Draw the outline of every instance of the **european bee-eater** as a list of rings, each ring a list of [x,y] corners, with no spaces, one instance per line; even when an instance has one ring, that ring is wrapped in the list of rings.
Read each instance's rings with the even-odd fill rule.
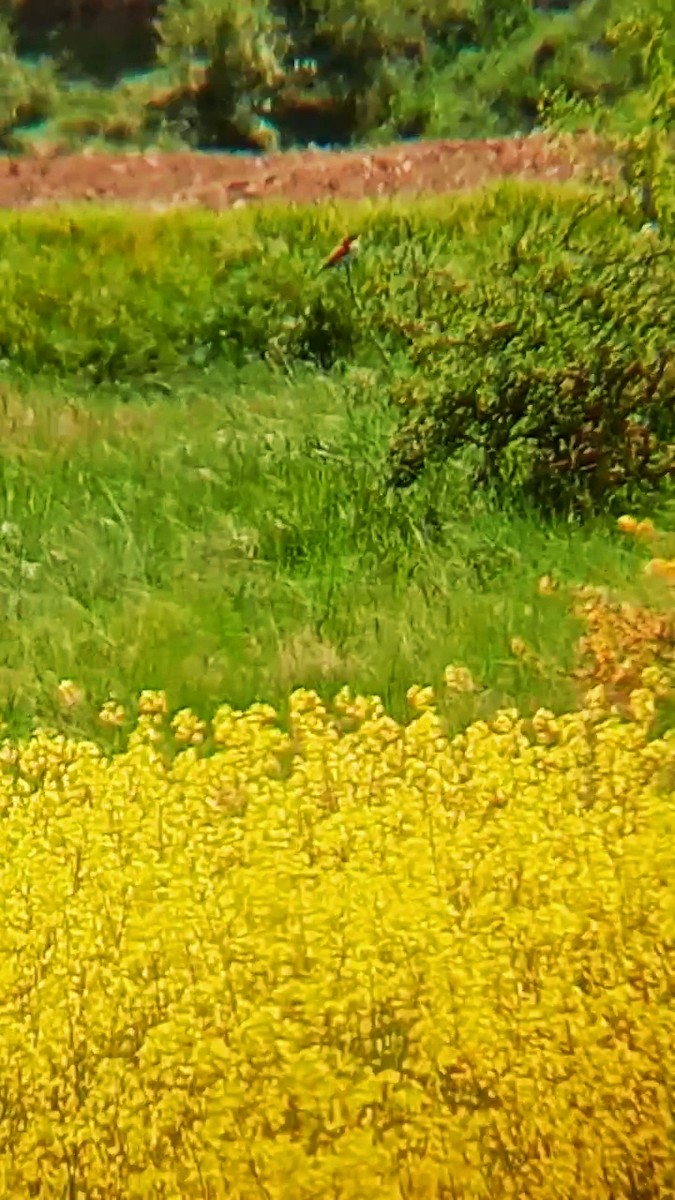
[[[319,269],[319,273],[329,268],[337,266],[344,261],[347,265],[350,260],[350,256],[355,253],[358,247],[358,235],[347,235],[331,253]]]

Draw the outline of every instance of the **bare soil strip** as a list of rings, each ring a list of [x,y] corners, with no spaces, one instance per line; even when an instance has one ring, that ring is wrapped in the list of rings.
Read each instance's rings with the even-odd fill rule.
[[[62,155],[51,153],[23,158],[0,158],[0,208],[22,209],[69,202],[120,203],[159,209],[180,206],[193,206],[221,210],[272,200],[299,204],[411,194],[439,194],[469,190],[500,178],[513,177],[562,183],[580,174],[589,160],[588,148],[575,147],[575,154],[541,135],[520,138],[478,141],[430,141],[359,150],[339,151],[305,150],[259,156],[208,155],[190,152]]]

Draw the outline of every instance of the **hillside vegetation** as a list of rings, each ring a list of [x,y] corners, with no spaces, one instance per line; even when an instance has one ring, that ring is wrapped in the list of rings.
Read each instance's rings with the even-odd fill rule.
[[[362,0],[346,5],[340,0],[172,0],[109,5],[103,2],[47,4],[42,0],[3,0],[0,28],[0,133],[6,149],[16,150],[45,142],[65,147],[85,144],[251,149],[427,136],[476,137],[531,130],[538,122],[542,99],[549,93],[611,109],[624,123],[644,119],[645,60],[626,35],[626,20],[664,26],[666,59],[672,71],[674,37],[670,0],[634,0],[628,10],[624,0],[560,0],[558,6],[538,0],[431,0],[402,4]]]

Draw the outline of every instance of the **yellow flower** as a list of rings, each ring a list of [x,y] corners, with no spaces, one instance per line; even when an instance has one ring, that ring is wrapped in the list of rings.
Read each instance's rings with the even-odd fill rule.
[[[623,515],[617,519],[617,526],[622,533],[633,534],[637,531],[639,523],[635,517],[630,515]]]
[[[444,675],[444,681],[446,688],[450,691],[461,693],[472,692],[476,691],[477,687],[472,677],[470,672],[466,667],[449,665],[445,668]]]
[[[634,531],[636,536],[649,540],[656,538],[658,534],[652,521],[646,518],[638,523]]]
[[[670,1060],[663,1056],[664,1087],[652,1087],[655,1045],[665,1041],[664,1006],[644,1000],[667,995],[672,983],[672,913],[663,884],[673,871],[672,810],[675,736],[649,737],[650,697],[638,688],[631,699],[640,721],[618,718],[594,728],[586,713],[539,710],[529,722],[511,707],[447,740],[438,714],[429,708],[404,725],[386,715],[337,733],[312,692],[296,696],[301,736],[290,739],[263,705],[241,712],[223,704],[213,720],[228,736],[213,755],[193,746],[166,751],[154,704],[124,744],[107,750],[44,728],[0,743],[0,829],[3,870],[3,1101],[15,1165],[4,1161],[3,1190],[10,1197],[45,1177],[44,1200],[63,1193],[63,1150],[90,1138],[97,1154],[81,1153],[77,1163],[79,1194],[103,1197],[164,1189],[167,1196],[216,1193],[222,1169],[238,1180],[247,1174],[253,1145],[268,1145],[259,1162],[261,1188],[277,1198],[282,1171],[313,1182],[317,1096],[335,1138],[331,1160],[313,1191],[350,1199],[448,1195],[457,1176],[457,1197],[568,1194],[598,1197],[610,1191],[623,1200],[620,1159],[609,1162],[611,1181],[588,1148],[608,1143],[632,1149],[636,1177],[651,1179],[651,1196],[670,1195]],[[556,1143],[542,1187],[515,1184],[504,1144],[525,1161],[539,1136]],[[485,1121],[464,1119],[475,1088],[484,1086],[509,1113],[490,1138]],[[393,1026],[410,1033],[404,1070],[394,1069],[377,1015],[384,1006]],[[572,1094],[583,1097],[585,1126],[559,1119]],[[282,1130],[289,1087],[296,1100],[292,1147]],[[173,728],[201,730],[200,718],[186,708],[172,718]],[[41,1036],[25,1040],[28,1000],[39,1010]],[[86,1112],[69,1095],[79,1070],[87,1079]],[[363,1128],[364,1106],[376,1107],[384,1139]],[[409,689],[416,705],[434,697],[430,687]],[[190,1126],[190,1147],[172,1136],[181,1121]],[[563,1091],[542,1086],[555,1073],[569,1078]],[[619,996],[603,994],[598,984],[625,983]],[[162,1162],[139,1184],[138,1165]],[[62,1094],[55,1114],[55,1064]],[[201,1049],[186,1065],[186,1046]],[[448,1148],[434,1144],[441,1126]]]
[[[262,725],[274,724],[278,719],[278,714],[274,707],[268,704],[262,703],[253,703],[247,711],[246,718],[251,722]]]
[[[488,802],[491,807],[504,807],[508,802],[508,797],[502,788],[497,788],[489,798]]]
[[[423,688],[418,685],[413,685],[407,690],[406,697],[408,703],[414,710],[422,712],[431,707],[434,702],[434,690],[431,686]]]
[[[632,717],[635,721],[641,724],[649,724],[652,720],[655,714],[656,710],[655,700],[652,691],[646,688],[641,688],[631,691],[629,699],[629,710]]]
[[[557,581],[553,579],[550,575],[546,574],[539,578],[537,585],[537,590],[540,595],[547,596],[552,594],[557,590],[559,585]]]
[[[641,673],[641,681],[644,687],[650,691],[659,698],[664,698],[669,695],[671,690],[666,673],[657,665],[654,664],[645,668]]]
[[[600,683],[590,689],[584,696],[584,705],[591,716],[602,716],[610,712],[611,708],[605,685]]]
[[[65,708],[72,708],[81,704],[84,699],[84,690],[69,679],[64,679],[59,684],[57,690],[57,696],[59,704]]]
[[[108,700],[102,707],[98,715],[102,724],[111,727],[120,727],[124,722],[126,714],[124,707],[113,700]]]
[[[207,723],[197,717],[195,713],[189,708],[184,708],[178,712],[172,720],[171,725],[176,741],[184,744],[199,745],[204,741]]]
[[[347,718],[361,722],[376,720],[384,715],[384,706],[379,696],[367,696],[359,695],[353,696],[349,687],[345,686],[334,696],[333,705],[334,711]]]
[[[138,709],[139,713],[145,716],[161,717],[167,713],[167,699],[165,691],[145,690],[141,692],[139,700]]]
[[[545,744],[551,744],[557,739],[559,731],[555,715],[551,710],[540,708],[535,713],[532,719],[532,727],[538,740]]]
[[[513,655],[519,658],[525,657],[528,653],[528,648],[526,642],[520,637],[516,636],[511,639],[510,644],[510,648]]]
[[[668,560],[660,558],[653,558],[644,566],[645,573],[650,577],[659,578],[663,580],[668,584],[675,585],[675,559]]]

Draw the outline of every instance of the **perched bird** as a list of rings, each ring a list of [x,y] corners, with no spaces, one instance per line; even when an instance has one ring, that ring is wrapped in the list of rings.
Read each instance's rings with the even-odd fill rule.
[[[329,268],[335,267],[342,263],[348,266],[352,255],[358,250],[358,235],[347,235],[331,253],[320,268],[318,274]]]

